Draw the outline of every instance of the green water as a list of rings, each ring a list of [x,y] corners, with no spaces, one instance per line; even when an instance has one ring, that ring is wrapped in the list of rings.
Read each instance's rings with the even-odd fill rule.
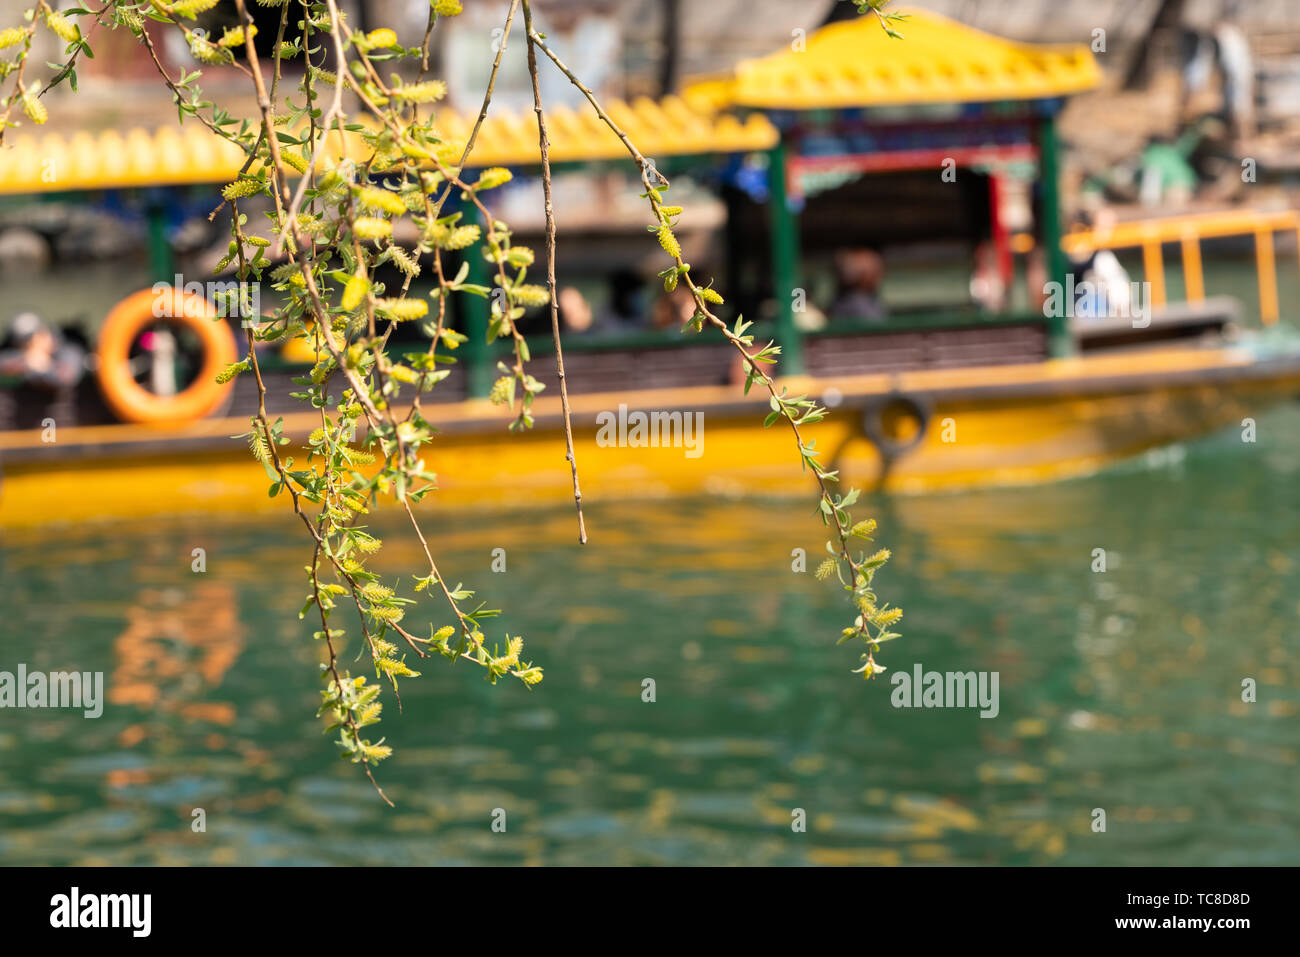
[[[0,669],[105,671],[110,703],[97,721],[64,710],[0,710],[0,863],[463,864],[781,864],[836,863],[1300,864],[1300,697],[1296,626],[1300,589],[1300,408],[1291,405],[1259,418],[1257,443],[1244,445],[1237,430],[1156,454],[1093,478],[1046,487],[872,503],[895,559],[878,581],[883,594],[906,607],[902,639],[882,649],[888,667],[1000,673],[1000,714],[891,708],[889,683],[851,676],[857,653],[833,644],[845,614],[837,590],[791,568],[791,549],[805,547],[814,567],[824,539],[805,501],[653,502],[591,508],[589,547],[574,546],[571,511],[513,515],[475,513],[430,527],[444,569],[508,611],[500,626],[524,634],[547,679],[535,689],[487,685],[471,667],[426,662],[424,677],[403,683],[404,715],[390,702],[381,729],[398,751],[378,772],[397,809],[385,807],[356,768],[338,760],[314,715],[318,650],[298,616],[307,549],[295,523],[180,522],[11,536],[0,549]],[[384,568],[393,574],[419,566],[394,526]],[[491,573],[492,548],[506,548],[507,572]],[[1242,677],[1258,682],[1258,701],[1241,702]],[[207,549],[207,572],[190,571],[193,548]],[[1107,572],[1093,573],[1093,549],[1106,549]],[[190,829],[194,807],[206,810],[206,832]],[[1106,832],[1092,832],[1093,808],[1106,810]],[[644,678],[656,680],[656,702],[641,701]],[[806,811],[807,832],[791,830],[793,809]],[[506,832],[490,829],[495,808],[505,810]],[[430,598],[420,607],[441,624],[441,610]]]

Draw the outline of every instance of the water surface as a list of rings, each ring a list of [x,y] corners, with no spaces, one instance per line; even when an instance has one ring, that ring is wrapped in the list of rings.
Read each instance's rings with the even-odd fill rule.
[[[1300,692],[1296,661],[1300,568],[1300,409],[1291,406],[1259,418],[1257,443],[1243,445],[1239,429],[1151,455],[1101,476],[1046,487],[871,502],[895,559],[877,581],[884,596],[906,607],[902,639],[881,649],[891,669],[998,671],[1001,714],[892,708],[889,683],[855,677],[856,651],[833,644],[847,616],[841,591],[812,577],[825,537],[804,500],[659,501],[590,508],[590,546],[576,547],[571,512],[473,513],[429,522],[443,569],[507,612],[488,633],[522,633],[547,676],[538,688],[486,683],[476,668],[429,660],[378,728],[398,752],[377,773],[398,808],[385,807],[356,768],[339,760],[316,718],[318,647],[297,615],[305,594],[303,529],[289,518],[258,523],[203,517],[173,523],[42,530],[0,544],[0,669],[104,671],[110,701],[97,721],[69,711],[0,711],[0,862],[8,864],[810,864],[1300,864]],[[394,577],[420,566],[399,525],[387,526],[379,569]],[[417,614],[442,625],[443,609],[427,597]],[[1242,678],[1258,682],[1258,702],[1241,702]],[[493,548],[506,549],[506,573],[490,572]],[[792,571],[792,549],[807,549],[808,572]],[[191,571],[193,548],[206,549],[207,572]],[[1107,811],[1107,832],[1092,832],[1093,808]],[[207,831],[191,830],[192,809],[205,809]],[[794,809],[806,812],[807,833],[791,831]],[[655,679],[656,702],[642,702],[643,679]],[[490,830],[496,808],[506,811],[506,833]],[[1092,572],[1096,548],[1106,549],[1107,572]]]

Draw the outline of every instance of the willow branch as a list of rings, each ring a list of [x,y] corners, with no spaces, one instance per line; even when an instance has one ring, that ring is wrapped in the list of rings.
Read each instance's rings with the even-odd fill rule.
[[[538,123],[545,210],[547,253],[547,277],[550,300],[551,321],[566,440],[567,460],[570,464],[575,505],[577,512],[580,544],[586,544],[587,540],[573,438],[561,339],[555,263],[556,259],[556,227],[553,204],[548,132],[542,100],[537,62],[530,0],[523,0],[525,27],[528,38],[528,67],[532,85],[535,111]]]

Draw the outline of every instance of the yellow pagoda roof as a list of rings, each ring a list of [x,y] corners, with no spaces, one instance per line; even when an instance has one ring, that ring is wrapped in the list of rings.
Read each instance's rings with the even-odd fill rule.
[[[241,150],[198,124],[152,130],[137,128],[126,132],[76,133],[71,136],[10,134],[0,152],[0,194],[229,182],[237,176],[245,157]],[[681,98],[671,97],[661,100],[609,101],[604,107],[646,157],[694,154],[745,152],[768,149],[777,144],[779,133],[765,118],[755,115],[742,121],[699,104],[691,105]],[[585,105],[577,110],[559,106],[547,113],[551,160],[555,163],[625,158],[627,154],[621,141]],[[495,113],[484,122],[468,165],[473,168],[540,164],[536,118],[532,110],[520,114]],[[445,110],[437,114],[437,125],[450,142],[464,144],[476,119]],[[365,146],[357,136],[346,151],[353,157],[365,156]]]
[[[746,152],[769,149],[778,143],[779,133],[763,116],[751,116],[743,120],[700,104],[691,105],[682,98],[671,96],[659,101],[641,97],[630,103],[615,99],[601,105],[646,157],[697,154]],[[621,141],[584,102],[576,109],[561,106],[547,111],[551,162],[562,162],[627,158],[627,150]],[[472,166],[540,164],[537,122],[532,109],[520,114],[491,115],[482,127],[471,161]],[[471,131],[474,118],[445,113],[439,117],[441,130],[452,140],[463,142]]]
[[[1097,84],[1101,74],[1087,45],[1033,45],[1009,41],[924,10],[899,10],[909,18],[896,25],[904,39],[890,38],[872,15],[828,25],[808,36],[802,50],[792,49],[757,59],[741,61],[729,75],[707,78],[686,87],[685,98],[701,108],[719,109],[731,106],[797,110],[1041,99],[1088,90]]]

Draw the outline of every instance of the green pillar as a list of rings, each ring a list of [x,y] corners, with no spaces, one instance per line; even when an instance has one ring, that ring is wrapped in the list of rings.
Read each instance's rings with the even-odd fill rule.
[[[151,278],[155,282],[174,283],[176,271],[171,249],[166,237],[166,205],[161,196],[151,195],[146,200],[146,208],[149,262]]]
[[[777,310],[777,340],[783,352],[779,368],[782,375],[803,375],[804,369],[801,336],[795,324],[794,311],[794,290],[799,286],[799,222],[789,203],[786,148],[784,141],[768,152],[769,168],[768,172],[771,252],[775,301]]]
[[[486,340],[491,314],[490,300],[463,293],[459,298],[464,313],[466,326],[462,331],[469,339],[464,345],[468,396],[476,398],[488,397],[493,380],[493,371],[489,345]],[[488,262],[484,259],[482,247],[475,245],[463,251],[469,268],[467,279],[469,283],[494,288]],[[472,222],[478,218],[476,210],[470,205],[466,217]]]
[[[1039,138],[1043,222],[1041,238],[1045,248],[1045,263],[1049,281],[1059,283],[1064,290],[1067,271],[1065,255],[1061,245],[1062,238],[1059,187],[1059,143],[1055,117],[1047,116],[1040,123]],[[1073,354],[1074,346],[1064,308],[1061,315],[1048,317],[1049,354],[1054,357],[1064,357]]]

